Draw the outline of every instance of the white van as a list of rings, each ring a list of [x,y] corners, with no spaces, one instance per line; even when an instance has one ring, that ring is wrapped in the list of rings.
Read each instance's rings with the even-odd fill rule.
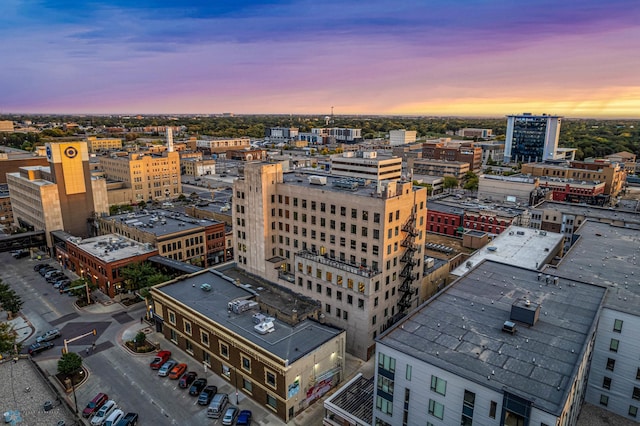
[[[224,412],[226,406],[228,402],[228,395],[225,393],[220,393],[215,395],[207,409],[207,417],[212,418],[220,418]]]

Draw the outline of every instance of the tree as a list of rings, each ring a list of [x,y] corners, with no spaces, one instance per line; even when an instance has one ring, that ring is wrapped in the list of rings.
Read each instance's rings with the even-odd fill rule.
[[[18,313],[23,305],[23,301],[21,300],[20,296],[15,293],[9,286],[3,283],[0,283],[0,304],[4,310],[6,310],[9,315],[10,319]]]
[[[169,278],[155,269],[149,262],[139,262],[130,264],[121,269],[121,273],[124,279],[125,288],[131,291],[135,291],[147,287],[161,283],[168,280]]]
[[[451,189],[456,188],[460,185],[458,179],[452,176],[445,176],[444,178],[443,185],[444,189]]]
[[[0,354],[7,354],[12,352],[16,344],[16,340],[17,336],[12,326],[8,323],[0,323]]]
[[[76,353],[72,352],[69,352],[62,355],[62,356],[58,362],[58,373],[66,376],[71,375],[75,373],[82,368],[82,357]]]
[[[142,331],[141,331],[137,333],[134,339],[134,344],[136,349],[144,345],[146,341],[146,334]]]

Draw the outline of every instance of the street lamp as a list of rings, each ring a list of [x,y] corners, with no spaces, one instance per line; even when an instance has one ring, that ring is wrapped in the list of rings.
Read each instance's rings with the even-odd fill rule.
[[[234,365],[234,375],[235,387],[236,405],[239,405],[238,394],[238,379],[237,381],[238,376],[237,371],[237,369]]]
[[[74,375],[71,375],[71,382],[72,390],[74,398],[75,413],[78,414],[77,398],[76,395],[75,390],[75,386]],[[83,377],[84,371],[81,370],[78,374]]]

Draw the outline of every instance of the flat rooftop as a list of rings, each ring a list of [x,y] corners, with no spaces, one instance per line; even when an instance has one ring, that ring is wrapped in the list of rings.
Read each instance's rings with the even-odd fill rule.
[[[331,396],[325,400],[324,404],[325,408],[344,416],[348,418],[354,417],[369,425],[372,424],[373,412],[374,390],[374,378],[364,378],[360,373]]]
[[[114,234],[108,234],[95,237],[87,238],[83,239],[78,237],[68,237],[67,242],[90,254],[106,263],[114,262],[149,253],[156,252],[156,248],[135,241],[126,237]]]
[[[383,344],[435,366],[499,392],[507,391],[532,401],[533,405],[555,415],[561,412],[567,398],[577,365],[581,360],[589,338],[594,329],[598,311],[603,301],[606,288],[562,278],[556,286],[539,280],[538,271],[491,261],[485,261],[428,301],[378,339]],[[502,331],[503,322],[510,320],[511,305],[525,299],[541,306],[539,319],[534,326],[517,323],[517,331],[514,335]]]
[[[608,221],[622,221],[628,223],[640,223],[640,213],[627,210],[624,210],[586,205],[545,200],[533,208],[538,209],[552,210],[567,214]]]
[[[455,276],[461,276],[468,272],[467,262],[471,262],[472,266],[479,264],[485,259],[517,266],[529,268],[536,268],[543,265],[545,261],[559,244],[561,244],[564,238],[562,234],[522,227],[512,225],[500,234],[486,246],[478,250],[463,264],[451,272]]]
[[[297,169],[295,173],[283,173],[283,180],[285,184],[290,184],[304,187],[310,190],[317,190],[337,192],[361,196],[372,197],[372,193],[375,193],[379,190],[375,180],[368,180],[323,174],[320,170],[312,173],[305,173]],[[327,185],[309,184],[309,176],[317,176],[326,177]],[[333,186],[336,181],[341,181],[358,182],[358,184],[352,188],[345,188]]]
[[[191,217],[183,213],[160,209],[152,209],[141,212],[120,214],[108,217],[107,220],[113,220],[122,222],[129,226],[138,228],[144,231],[155,235],[159,237],[166,235],[187,231],[192,232],[201,228],[221,222],[205,219],[199,219]]]
[[[241,284],[237,284],[235,279],[214,270],[203,271],[153,288],[152,293],[162,293],[215,322],[225,328],[282,359],[287,360],[291,363],[304,356],[319,346],[343,332],[343,330],[325,325],[309,320],[304,320],[293,326],[278,320],[274,319],[275,331],[264,335],[259,334],[254,328],[253,314],[259,311],[253,310],[238,314],[228,312],[228,303],[237,299],[255,300],[260,290],[252,291]],[[204,283],[211,285],[211,291],[204,291],[200,287]]]
[[[638,265],[640,261],[640,230],[586,220],[574,235],[580,236],[555,268],[549,267],[544,269],[562,276],[572,277],[582,281],[610,287],[604,306],[617,310],[640,316],[640,269]]]

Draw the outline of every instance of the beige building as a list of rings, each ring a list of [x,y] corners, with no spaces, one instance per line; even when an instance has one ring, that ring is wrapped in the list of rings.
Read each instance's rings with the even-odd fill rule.
[[[121,139],[99,139],[95,136],[91,136],[86,138],[88,149],[90,153],[95,153],[101,151],[118,150],[122,149],[123,144]]]
[[[243,149],[250,148],[250,137],[242,137],[240,138],[217,138],[209,140],[196,140],[196,148],[200,150],[206,150],[215,153],[226,152],[231,149],[237,150],[238,149]]]
[[[391,130],[389,133],[389,142],[391,146],[395,146],[409,144],[416,142],[417,133],[416,131],[402,130]]]
[[[432,176],[452,176],[461,179],[470,169],[470,164],[467,162],[440,160],[419,158],[410,158],[407,160],[409,169],[412,169],[414,174]]]
[[[0,122],[0,132],[6,132],[10,133],[14,132],[14,126],[13,121],[7,120],[3,120],[1,121]]]
[[[345,356],[345,331],[306,319],[291,325],[262,312],[261,295],[217,271],[206,270],[153,287],[151,291],[154,302],[153,315],[167,340],[192,356],[198,364],[202,364],[241,392],[285,422],[290,420],[320,397],[344,380]],[[229,395],[230,402],[237,405],[237,397]]]
[[[305,178],[291,174],[284,175],[279,164],[254,163],[245,165],[244,176],[234,181],[233,219],[236,244],[234,254],[237,264],[248,272],[317,300],[322,304],[323,321],[347,330],[347,351],[365,360],[373,354],[375,338],[391,324],[418,304],[416,293],[422,279],[426,215],[427,188],[413,187],[412,182],[392,181],[383,184],[350,182],[347,186],[344,179],[329,177],[321,180],[316,176]]]
[[[537,189],[539,184],[538,179],[527,176],[518,175],[514,176],[486,175],[479,175],[478,192],[478,199],[496,202],[501,202],[518,203],[521,205],[529,205],[533,191]]]
[[[110,181],[122,182],[122,187],[109,192],[109,204],[117,204],[125,200],[131,203],[137,203],[141,201],[145,201],[169,199],[178,197],[181,193],[180,161],[178,152],[166,152],[161,155],[152,155],[137,153],[131,153],[123,157],[116,156],[100,157],[100,166],[106,178]]]
[[[33,166],[20,168],[19,172],[6,174],[16,225],[45,231],[48,245],[52,246],[50,231],[63,230],[77,236],[89,236],[89,219],[108,213],[106,190],[106,183],[103,179],[91,177],[86,142],[67,142],[63,143],[50,143],[46,145],[47,153],[51,167]]]
[[[216,171],[216,160],[211,159],[183,158],[181,161],[181,167],[183,170],[183,174],[196,177],[208,175],[215,175]]]
[[[331,156],[331,173],[335,176],[339,176],[376,181],[391,180],[396,180],[401,178],[402,174],[402,158],[396,157],[378,157],[377,151],[366,151],[362,152],[347,152],[337,155]]]

